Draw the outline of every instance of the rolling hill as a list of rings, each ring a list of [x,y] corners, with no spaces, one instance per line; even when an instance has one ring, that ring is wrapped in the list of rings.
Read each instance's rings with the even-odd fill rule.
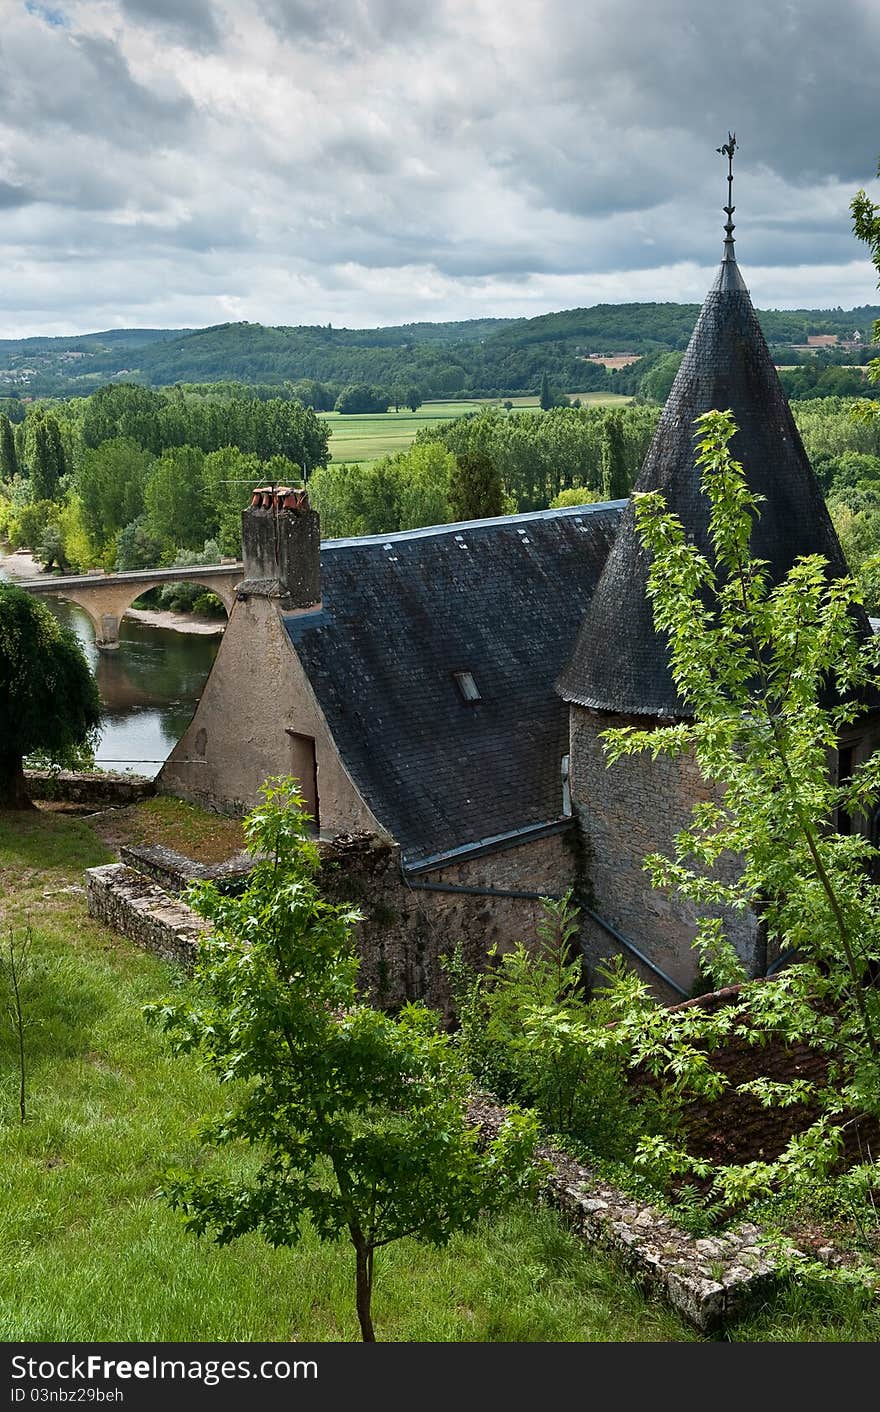
[[[613,388],[615,376],[587,359],[590,353],[632,352],[643,355],[685,348],[699,310],[695,304],[636,303],[576,309],[516,320],[487,319],[444,323],[418,323],[374,329],[351,329],[322,326],[268,326],[247,322],[223,324],[203,329],[122,329],[69,337],[0,340],[0,393],[18,392],[29,395],[85,395],[105,382],[122,378],[157,387],[173,384],[229,381],[276,386],[306,378],[339,386],[354,382],[418,385],[425,396],[490,395],[535,391],[545,371],[560,389]],[[831,333],[845,340],[857,329],[866,343],[880,308],[867,306],[855,309],[759,311],[767,342],[777,347],[805,341],[810,334]]]

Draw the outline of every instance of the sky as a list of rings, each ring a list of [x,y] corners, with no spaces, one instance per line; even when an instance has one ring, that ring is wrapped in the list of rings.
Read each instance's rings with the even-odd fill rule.
[[[846,307],[879,302],[876,271],[851,232],[849,201],[860,187],[880,202],[880,2],[874,0],[467,0],[0,0],[0,337],[69,333],[117,327],[197,327],[229,321],[362,327],[430,320],[526,316],[603,302],[701,301],[722,253],[727,161],[715,151],[733,129],[738,139],[734,190],[737,255],[757,307]]]

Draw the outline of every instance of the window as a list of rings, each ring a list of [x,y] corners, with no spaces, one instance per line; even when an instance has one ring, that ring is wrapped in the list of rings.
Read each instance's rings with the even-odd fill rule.
[[[481,694],[472,673],[468,671],[454,671],[453,676],[463,701],[468,704],[472,704],[481,700]]]
[[[570,782],[570,756],[567,754],[562,757],[561,764],[562,799],[562,812],[563,816],[567,817],[571,816],[572,810]]]
[[[852,746],[838,748],[838,785],[842,786],[848,783],[852,777],[854,751]],[[839,807],[837,813],[837,832],[844,835],[850,835],[853,831],[852,821],[849,815],[843,808]]]

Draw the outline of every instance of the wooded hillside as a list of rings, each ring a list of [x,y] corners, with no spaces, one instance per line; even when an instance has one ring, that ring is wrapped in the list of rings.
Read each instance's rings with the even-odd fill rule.
[[[354,330],[329,326],[271,327],[253,323],[224,324],[200,330],[118,330],[74,337],[0,341],[0,390],[30,395],[87,394],[102,383],[120,376],[152,386],[234,380],[275,385],[308,377],[332,384],[417,384],[423,397],[512,394],[537,391],[544,374],[563,391],[631,391],[627,370],[613,374],[588,358],[591,353],[633,352],[643,355],[684,349],[699,311],[696,304],[643,303],[598,306],[549,314],[526,320],[481,320]],[[856,309],[765,311],[759,314],[768,342],[778,349],[824,332],[848,340],[857,329],[866,347],[880,309],[866,306]],[[863,349],[848,354],[848,361],[862,362]],[[778,361],[798,362],[796,353]]]

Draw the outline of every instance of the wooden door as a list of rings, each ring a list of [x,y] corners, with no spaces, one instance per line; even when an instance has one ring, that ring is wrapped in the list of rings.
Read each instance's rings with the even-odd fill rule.
[[[291,759],[290,772],[299,782],[305,808],[314,821],[316,831],[320,829],[315,739],[288,729],[287,733],[291,744]]]

